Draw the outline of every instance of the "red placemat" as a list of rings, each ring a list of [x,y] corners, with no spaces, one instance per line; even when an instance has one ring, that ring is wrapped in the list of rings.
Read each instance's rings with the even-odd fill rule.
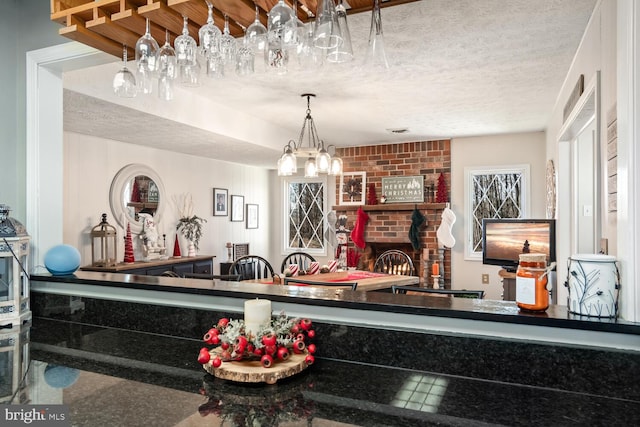
[[[356,272],[354,273],[349,273],[345,278],[329,280],[332,282],[342,282],[355,281],[363,279],[388,276],[382,273],[362,272]]]

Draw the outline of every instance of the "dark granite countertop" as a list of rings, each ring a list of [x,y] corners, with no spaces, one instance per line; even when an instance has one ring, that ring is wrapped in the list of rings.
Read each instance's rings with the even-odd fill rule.
[[[389,313],[399,313],[508,323],[640,335],[640,324],[617,319],[581,316],[569,313],[565,306],[552,305],[544,313],[529,313],[520,311],[514,301],[483,300],[460,298],[446,298],[427,296],[399,295],[382,292],[365,292],[345,290],[332,290],[310,287],[297,287],[240,282],[232,282],[123,274],[80,271],[71,276],[31,275],[32,286],[37,293],[37,282],[46,282],[101,286],[115,288],[131,288],[154,291],[175,292],[197,295],[221,296],[246,299],[262,297],[275,301],[352,309],[382,311]]]
[[[27,393],[33,399],[45,399],[48,378],[44,367],[63,366],[68,378],[78,378],[60,393],[61,402],[69,406],[73,425],[93,427],[147,425],[162,426],[193,425],[213,425],[262,426],[344,425],[349,426],[422,426],[441,425],[464,426],[500,425],[519,426],[582,426],[587,425],[628,426],[640,424],[640,401],[516,384],[483,380],[387,366],[384,359],[375,365],[323,359],[319,351],[317,362],[302,373],[273,385],[238,384],[218,379],[204,372],[195,360],[201,341],[163,336],[160,325],[157,334],[96,327],[35,318],[31,331],[31,370]],[[594,378],[607,373],[593,372]],[[21,357],[13,357],[18,364]]]

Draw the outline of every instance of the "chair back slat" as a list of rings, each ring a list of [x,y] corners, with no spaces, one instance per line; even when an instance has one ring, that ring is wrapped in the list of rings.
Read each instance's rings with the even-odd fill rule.
[[[241,280],[258,280],[273,277],[274,271],[270,263],[265,259],[256,255],[247,255],[237,259],[230,267],[229,272],[230,275],[239,275]]]
[[[387,250],[378,257],[374,265],[374,272],[378,272],[382,273],[391,274],[411,276],[415,275],[415,270],[413,261],[409,255],[402,251],[398,250]]]
[[[285,257],[281,265],[281,273],[284,273],[285,269],[291,264],[296,264],[299,266],[299,270],[304,271],[308,270],[311,262],[316,261],[314,257],[304,252],[293,252]]]

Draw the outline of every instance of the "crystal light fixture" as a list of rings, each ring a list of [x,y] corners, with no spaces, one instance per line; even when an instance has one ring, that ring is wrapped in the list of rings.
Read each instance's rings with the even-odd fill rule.
[[[307,98],[307,107],[306,114],[300,134],[297,142],[292,140],[284,147],[283,154],[277,163],[279,176],[290,176],[297,172],[297,157],[307,157],[304,168],[305,172],[305,177],[317,177],[319,173],[326,173],[330,175],[338,175],[342,173],[342,163],[341,159],[334,155],[333,157],[328,153],[323,141],[319,139],[314,121],[311,115],[310,104],[310,98],[316,96],[315,94],[305,93],[300,96]]]

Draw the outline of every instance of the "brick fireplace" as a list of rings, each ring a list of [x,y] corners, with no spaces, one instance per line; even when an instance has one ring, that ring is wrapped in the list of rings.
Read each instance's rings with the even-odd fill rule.
[[[366,183],[363,188],[365,204],[370,184],[374,183],[378,200],[381,196],[382,177],[424,175],[425,203],[384,204],[363,206],[369,217],[364,236],[368,246],[364,253],[374,260],[377,255],[388,249],[400,249],[412,256],[415,267],[420,277],[424,277],[423,249],[427,251],[432,261],[438,257],[436,232],[440,222],[440,217],[445,205],[434,203],[438,177],[443,173],[449,192],[451,161],[450,140],[437,140],[368,146],[337,148],[337,153],[343,160],[345,173],[366,171]],[[414,207],[418,208],[427,219],[420,232],[421,250],[413,250],[408,235],[411,225],[411,215]],[[347,228],[352,229],[356,219],[357,206],[345,206],[337,205],[333,207],[338,215],[347,214]],[[444,263],[445,287],[450,287],[451,268],[450,261],[450,251],[446,249]],[[373,264],[370,260],[365,267],[373,268]],[[339,182],[335,193],[340,194]]]

